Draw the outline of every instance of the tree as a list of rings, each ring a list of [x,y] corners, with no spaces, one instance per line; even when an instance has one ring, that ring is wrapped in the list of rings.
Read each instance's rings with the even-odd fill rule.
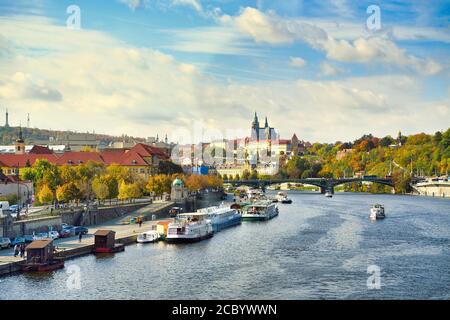
[[[65,184],[58,187],[56,191],[56,195],[59,202],[68,202],[80,199],[81,195],[80,191],[74,182],[70,182]]]
[[[384,147],[388,147],[396,142],[395,141],[391,136],[387,136],[383,138],[382,138],[379,143],[380,146]]]
[[[40,203],[43,204],[49,204],[53,202],[54,196],[53,191],[47,186],[49,185],[43,185],[40,189],[37,196]]]
[[[159,174],[169,175],[178,174],[182,174],[183,172],[183,170],[181,166],[176,164],[171,161],[160,161],[159,166],[159,170],[158,168]]]
[[[142,197],[142,191],[137,183],[127,184],[124,182],[120,183],[118,199],[121,200],[125,200],[136,199]]]
[[[166,175],[161,174],[159,175],[151,176],[148,181],[146,188],[147,191],[157,196],[161,196],[165,193],[170,193],[171,189],[171,181],[170,177]]]
[[[105,200],[109,198],[110,196],[110,189],[108,183],[104,177],[95,177],[92,183],[92,188],[95,195],[97,199],[101,200]]]
[[[60,173],[62,182],[65,183],[74,182],[78,180],[80,178],[79,177],[76,170],[75,171],[74,167],[67,165],[63,165],[60,169]]]
[[[245,169],[242,174],[242,179],[245,180],[249,180],[250,176],[250,172],[246,169]]]
[[[257,170],[252,170],[252,171],[249,177],[250,180],[257,180],[258,178],[258,174]]]

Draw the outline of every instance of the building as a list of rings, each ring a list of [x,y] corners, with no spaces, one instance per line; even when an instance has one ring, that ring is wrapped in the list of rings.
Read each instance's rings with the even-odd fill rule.
[[[4,174],[9,175],[22,174],[25,169],[34,165],[38,159],[44,159],[59,166],[67,165],[72,166],[82,165],[90,161],[103,164],[107,166],[115,164],[127,168],[133,172],[144,177],[158,173],[159,167],[161,161],[167,161],[170,159],[165,150],[139,143],[130,149],[122,149],[106,150],[102,152],[95,151],[91,152],[69,151],[59,154],[47,147],[37,146],[32,147],[28,153],[22,153],[23,144],[19,138],[16,144],[16,154],[0,154],[0,166]]]
[[[6,109],[6,113],[5,117],[6,115],[5,122],[5,128],[9,128],[9,116],[8,109]]]
[[[186,189],[182,180],[178,178],[177,178],[173,181],[171,189],[171,201],[178,202],[182,201],[188,196],[188,192],[187,187]]]
[[[26,204],[32,203],[32,199],[34,191],[33,188],[33,183],[30,181],[23,181],[19,180],[17,176],[12,175],[8,176],[1,172],[0,173],[0,199],[9,199],[13,197],[17,197],[18,204],[22,207]]]

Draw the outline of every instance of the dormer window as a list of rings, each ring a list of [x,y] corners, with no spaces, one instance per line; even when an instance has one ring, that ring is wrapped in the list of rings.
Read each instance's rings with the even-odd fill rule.
[[[137,164],[137,161],[136,160],[132,160],[132,164],[135,165]]]
[[[83,162],[84,161],[80,160],[79,159],[78,164],[82,164]]]
[[[68,160],[68,164],[73,164],[73,161],[72,160]]]

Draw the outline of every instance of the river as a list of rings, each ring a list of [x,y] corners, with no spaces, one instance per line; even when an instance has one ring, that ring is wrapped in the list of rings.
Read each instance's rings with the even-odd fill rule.
[[[65,262],[67,268],[45,275],[19,274],[0,278],[0,299],[252,299],[450,299],[450,200],[423,197],[340,193],[329,199],[317,194],[289,193],[294,202],[290,205],[279,205],[280,215],[271,221],[259,223],[245,222],[241,225],[218,233],[212,239],[190,245],[169,245],[164,243],[128,246],[124,253],[101,258],[90,255]],[[387,217],[384,221],[371,222],[368,218],[370,206],[378,202],[385,205]],[[79,270],[79,288],[67,285],[69,277],[67,270]],[[371,270],[380,270],[379,275],[372,284],[380,283],[379,289],[368,287],[367,280],[378,275],[367,272]]]

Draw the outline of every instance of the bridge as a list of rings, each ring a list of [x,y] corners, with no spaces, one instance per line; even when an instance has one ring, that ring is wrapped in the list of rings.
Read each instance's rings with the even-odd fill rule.
[[[366,177],[362,177],[360,178],[342,178],[338,179],[328,178],[318,178],[296,179],[284,179],[262,180],[224,180],[224,184],[230,184],[234,186],[241,186],[243,185],[261,188],[261,189],[265,190],[266,187],[270,185],[286,183],[296,183],[316,186],[320,188],[322,194],[329,192],[334,193],[334,188],[339,185],[356,182],[358,183],[363,182],[367,182],[376,183],[393,187],[395,186],[391,178]]]

